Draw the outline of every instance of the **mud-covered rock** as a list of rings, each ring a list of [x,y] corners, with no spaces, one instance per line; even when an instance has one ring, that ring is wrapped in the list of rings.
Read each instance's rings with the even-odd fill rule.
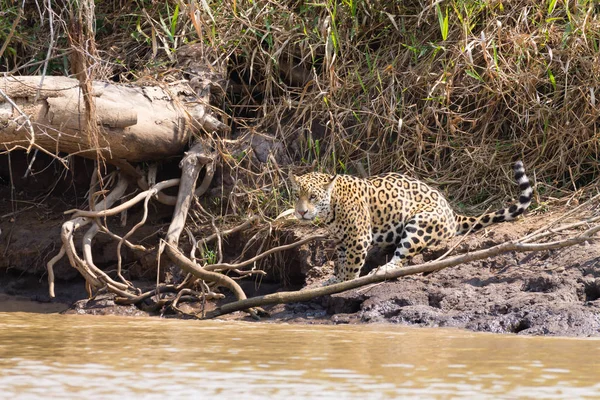
[[[116,294],[102,294],[90,299],[84,299],[76,302],[67,310],[62,313],[67,314],[90,315],[109,315],[132,316],[146,316],[149,314],[143,311],[142,311],[134,305],[120,305],[115,303]]]

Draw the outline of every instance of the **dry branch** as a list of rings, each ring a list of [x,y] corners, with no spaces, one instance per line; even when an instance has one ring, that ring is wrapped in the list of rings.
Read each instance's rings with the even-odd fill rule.
[[[220,232],[221,236],[226,236],[246,229],[252,225],[252,224],[260,219],[259,215],[254,215],[249,218],[243,223],[237,226],[227,230]],[[198,240],[195,246],[199,248],[201,246],[217,238],[218,235],[216,233],[203,238]]]
[[[504,243],[493,247],[447,258],[407,267],[380,275],[368,275],[353,280],[322,287],[293,292],[280,292],[238,301],[224,305],[207,314],[205,318],[212,318],[251,307],[306,301],[325,295],[329,295],[353,289],[370,284],[382,282],[388,280],[419,273],[432,272],[464,263],[484,259],[508,252],[522,252],[541,251],[557,249],[583,243],[587,241],[599,239],[593,235],[600,231],[600,225],[597,225],[576,236],[561,240],[545,243],[523,243],[518,240]]]
[[[205,269],[209,271],[220,270],[233,270],[245,267],[258,261],[274,253],[283,251],[291,249],[311,241],[316,240],[325,239],[329,236],[321,235],[313,235],[306,238],[300,240],[293,243],[276,247],[263,252],[252,258],[239,263],[229,264],[231,263],[220,263],[207,265]]]

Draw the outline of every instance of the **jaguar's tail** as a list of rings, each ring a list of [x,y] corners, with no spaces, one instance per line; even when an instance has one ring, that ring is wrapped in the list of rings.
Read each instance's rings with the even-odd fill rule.
[[[524,167],[522,161],[517,161],[514,166],[515,179],[519,185],[521,192],[518,204],[514,204],[509,207],[475,217],[470,217],[456,214],[457,230],[456,234],[463,234],[469,231],[476,231],[491,224],[501,222],[513,220],[524,212],[530,204],[533,194],[533,190],[529,180],[525,173]]]

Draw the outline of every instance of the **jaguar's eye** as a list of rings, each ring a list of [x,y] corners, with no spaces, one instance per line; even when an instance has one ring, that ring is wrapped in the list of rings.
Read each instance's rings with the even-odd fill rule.
[[[315,194],[311,194],[309,198],[309,200],[313,201],[317,199],[315,198],[317,198]]]

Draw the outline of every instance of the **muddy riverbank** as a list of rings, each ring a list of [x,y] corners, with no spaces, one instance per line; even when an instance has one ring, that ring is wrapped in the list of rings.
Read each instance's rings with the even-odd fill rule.
[[[478,331],[527,335],[600,336],[600,246],[592,242],[555,251],[530,253],[509,253],[485,260],[463,264],[428,275],[413,275],[396,281],[377,284],[322,298],[308,304],[295,304],[271,308],[274,317],[289,321],[329,323],[366,323],[383,322],[432,327],[455,327]],[[484,232],[470,236],[457,246],[456,252],[477,250],[518,238],[539,227],[557,215],[550,213],[527,217],[516,222],[494,226]],[[457,238],[446,247],[424,255],[424,260],[435,259],[456,242]]]
[[[446,269],[426,276],[420,274],[389,282],[364,287],[339,294],[318,298],[310,302],[267,307],[272,316],[262,321],[319,324],[347,324],[388,323],[417,326],[462,328],[477,331],[526,335],[600,336],[600,246],[593,243],[553,251],[533,253],[511,253]],[[22,261],[21,268],[8,262],[0,271],[0,299],[9,308],[45,312],[69,308],[66,313],[89,314],[146,315],[134,306],[115,306],[111,299],[103,296],[87,301],[82,280],[65,265],[57,269],[63,280],[57,282],[57,299],[49,303],[46,278],[43,274],[44,261],[50,256],[32,247],[32,241],[44,240],[43,246],[56,249],[60,219],[45,218],[43,222],[53,227],[34,238],[35,217],[39,218],[39,209],[19,213],[20,224],[10,226],[12,259]],[[302,246],[285,254],[286,263],[268,271],[269,275],[261,281],[247,280],[243,287],[249,297],[284,290],[297,290],[306,284],[315,285],[329,277],[334,259],[331,242],[323,241]],[[464,239],[454,251],[463,252],[485,248],[526,235],[561,214],[557,211],[538,215],[529,215],[515,222],[496,225]],[[436,259],[460,239],[456,238],[444,247],[420,256],[416,261]],[[372,267],[385,262],[385,254],[371,253],[368,264]],[[303,227],[293,230],[289,240],[308,234],[312,228]],[[248,319],[244,313],[236,313],[224,319]],[[144,279],[143,268],[138,266],[139,271],[133,275],[137,279]],[[200,304],[185,306],[188,311],[199,311]],[[106,251],[106,264],[111,264],[110,251]],[[214,308],[216,303],[208,303],[207,310]],[[220,302],[233,301],[230,295]]]

